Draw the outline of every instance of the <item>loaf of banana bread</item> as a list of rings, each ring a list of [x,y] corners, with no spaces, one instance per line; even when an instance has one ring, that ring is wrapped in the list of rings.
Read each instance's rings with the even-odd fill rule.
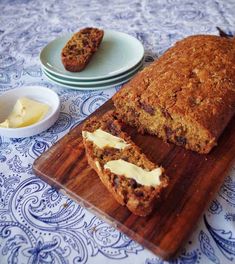
[[[62,62],[66,70],[73,72],[78,72],[83,70],[86,66],[90,60],[92,56],[97,50],[102,40],[104,33],[104,31],[96,28],[84,28],[78,32],[73,35],[71,39],[67,42],[65,46],[62,50],[61,55]]]
[[[122,205],[126,205],[130,211],[137,215],[144,216],[148,215],[153,209],[163,190],[168,184],[168,179],[165,175],[163,168],[160,167],[151,162],[132,141],[128,135],[122,131],[122,128],[120,123],[112,112],[109,112],[101,118],[94,117],[88,120],[83,127],[83,140],[89,165],[97,172],[102,182],[117,201]]]
[[[156,135],[165,140],[195,151],[202,153],[208,153],[215,146],[220,135],[235,113],[235,38],[228,39],[217,36],[207,35],[197,35],[188,37],[178,42],[168,50],[157,60],[138,74],[118,92],[114,95],[113,100],[116,110],[123,121],[135,127],[141,132],[145,132]]]

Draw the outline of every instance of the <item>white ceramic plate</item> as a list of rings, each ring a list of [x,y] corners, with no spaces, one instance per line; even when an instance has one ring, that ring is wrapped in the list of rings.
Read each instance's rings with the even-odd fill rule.
[[[34,100],[44,103],[48,104],[50,108],[47,114],[43,119],[36,123],[32,125],[24,127],[18,128],[0,128],[0,135],[3,136],[13,138],[19,138],[32,136],[40,133],[46,130],[54,124],[58,118],[60,110],[60,100],[58,95],[53,91],[47,88],[39,86],[28,86],[24,87],[10,90],[1,95],[0,96],[0,123],[4,121],[8,116],[11,112],[17,100],[21,97],[27,97]]]
[[[49,43],[46,47],[44,47],[40,54],[40,61],[43,67],[48,71],[61,77],[74,79],[79,80],[96,80],[108,78],[118,75],[127,71],[131,69],[137,65],[143,59],[144,53],[144,49],[142,44],[134,37],[124,33],[111,30],[105,30],[103,39],[99,48],[92,58],[89,63],[83,71],[74,73],[65,70],[63,65],[61,61],[61,52],[67,41],[71,38],[72,34],[68,34],[64,36],[58,38]]]
[[[108,84],[100,85],[84,85],[68,84],[64,83],[64,82],[57,78],[52,77],[51,74],[49,77],[49,73],[44,71],[43,72],[45,76],[46,76],[49,81],[51,81],[56,84],[66,88],[78,90],[87,90],[85,91],[92,90],[98,90],[111,88],[125,83],[131,79],[134,75],[134,74],[131,76],[127,78],[125,78],[117,82],[112,82]]]

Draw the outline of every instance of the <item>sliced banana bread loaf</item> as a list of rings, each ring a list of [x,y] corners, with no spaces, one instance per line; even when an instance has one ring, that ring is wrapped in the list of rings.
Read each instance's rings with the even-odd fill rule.
[[[66,70],[73,72],[78,72],[83,70],[86,66],[90,60],[92,56],[97,50],[102,40],[104,33],[104,31],[96,28],[84,28],[78,32],[73,35],[72,37],[66,44],[62,51],[61,56],[62,62]]]
[[[104,185],[121,205],[126,205],[130,211],[137,215],[144,216],[148,215],[152,210],[163,189],[168,185],[168,180],[164,172],[163,168],[158,166],[151,162],[131,140],[127,134],[121,131],[121,125],[112,112],[109,112],[101,118],[92,118],[85,123],[83,127],[83,140],[86,151],[88,162],[92,168],[96,171]]]
[[[185,38],[178,42],[171,48],[167,51],[156,61],[139,73],[117,93],[113,96],[113,101],[120,118],[125,122],[136,127],[139,131],[154,134],[165,140],[195,151],[202,153],[208,153],[217,143],[219,137],[228,123],[234,115],[235,111],[235,38],[229,39],[216,36],[204,35],[198,35]]]

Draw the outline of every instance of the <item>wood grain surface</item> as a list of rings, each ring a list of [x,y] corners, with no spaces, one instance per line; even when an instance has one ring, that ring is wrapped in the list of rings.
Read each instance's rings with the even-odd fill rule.
[[[128,235],[130,237],[155,253],[166,259],[174,257],[186,241],[192,231],[193,231],[198,220],[203,211],[215,194],[224,180],[235,156],[235,123],[233,119],[228,126],[219,140],[218,145],[207,155],[201,155],[174,145],[165,143],[156,137],[147,135],[138,135],[135,129],[128,127],[126,132],[130,134],[134,142],[141,147],[144,153],[153,161],[161,165],[166,169],[166,173],[170,179],[170,183],[168,188],[162,201],[157,204],[156,208],[152,214],[146,217],[138,217],[129,212],[127,208],[120,205],[113,199],[111,195],[105,188],[97,175],[88,165],[82,145],[81,130],[81,124],[76,127],[36,160],[33,167],[35,174],[50,184],[65,191],[67,195],[79,202],[82,205],[91,210],[101,218]],[[112,100],[110,100],[92,114],[98,116],[113,108]]]

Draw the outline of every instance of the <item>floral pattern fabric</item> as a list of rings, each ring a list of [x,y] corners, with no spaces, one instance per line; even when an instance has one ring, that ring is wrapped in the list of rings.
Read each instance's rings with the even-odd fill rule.
[[[220,27],[228,34],[235,34],[235,2],[231,0],[226,1],[206,0],[151,0],[119,0],[115,1],[101,0],[63,0],[59,1],[53,0],[44,1],[36,0],[0,0],[0,93],[15,88],[33,85],[39,85],[51,88],[59,94],[62,103],[60,116],[56,124],[46,131],[34,137],[18,139],[0,137],[0,263],[30,263],[34,264],[41,263],[67,264],[72,263],[138,263],[152,264],[169,263],[179,264],[214,263],[219,264],[234,263],[235,255],[235,165],[231,170],[216,196],[204,212],[193,233],[178,256],[169,262],[164,261],[82,207],[35,176],[32,171],[33,161],[63,136],[113,95],[120,87],[97,91],[79,91],[66,89],[49,82],[42,73],[39,60],[39,53],[45,45],[57,37],[69,32],[74,32],[83,27],[93,26],[125,32],[138,38],[145,47],[145,65],[159,56],[177,40],[192,34],[218,34],[216,27]]]

